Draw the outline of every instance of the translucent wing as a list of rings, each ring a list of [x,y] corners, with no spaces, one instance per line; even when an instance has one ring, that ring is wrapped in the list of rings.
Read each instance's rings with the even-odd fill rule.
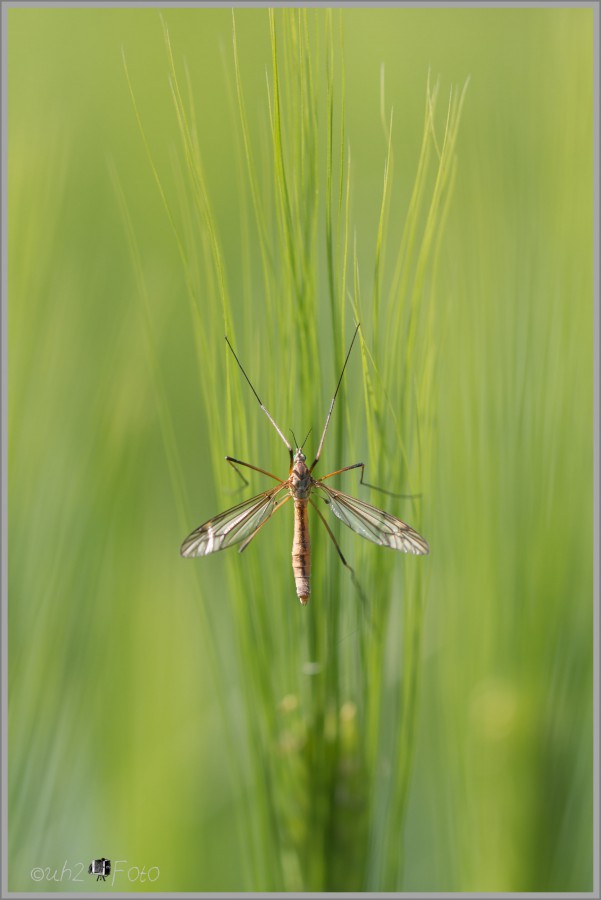
[[[201,557],[239,543],[250,537],[272,514],[276,505],[278,496],[288,486],[285,482],[268,491],[249,499],[209,520],[191,533],[182,544],[180,552],[183,557]]]
[[[394,516],[358,499],[331,488],[320,482],[315,482],[313,488],[341,521],[359,535],[374,543],[407,553],[418,554],[429,554],[429,546],[425,539],[409,526]]]

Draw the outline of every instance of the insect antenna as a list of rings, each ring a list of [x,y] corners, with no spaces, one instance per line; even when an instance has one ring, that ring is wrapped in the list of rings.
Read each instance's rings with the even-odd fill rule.
[[[300,449],[302,450],[303,449],[306,442],[312,431],[310,428],[302,444]]]
[[[296,448],[300,449],[302,451],[306,442],[308,438],[311,433],[312,429],[310,429],[302,443],[303,444],[299,444],[292,429],[290,429],[290,431],[293,437],[294,443]]]
[[[290,444],[285,437],[284,434],[262,402],[243,367],[226,335],[225,340],[240,369],[262,409],[288,449],[290,457],[291,466],[293,459],[293,450]]]
[[[332,399],[317,452],[316,456],[309,470],[311,472],[319,460],[329,423],[335,402],[350,355],[354,343],[359,329],[359,324],[358,322],[347,353],[335,392]]]

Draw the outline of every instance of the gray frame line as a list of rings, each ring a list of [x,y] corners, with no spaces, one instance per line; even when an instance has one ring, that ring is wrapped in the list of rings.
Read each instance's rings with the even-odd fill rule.
[[[600,889],[600,742],[599,707],[601,691],[600,640],[601,612],[600,608],[601,482],[601,387],[600,343],[601,339],[600,289],[600,139],[599,135],[600,121],[600,0],[487,0],[464,0],[457,2],[442,0],[387,0],[369,3],[364,0],[308,0],[304,3],[281,0],[253,0],[228,4],[198,0],[182,0],[172,3],[167,0],[104,0],[63,0],[53,3],[42,0],[0,0],[1,102],[2,151],[0,200],[1,206],[0,401],[1,446],[0,487],[0,657],[1,755],[0,778],[0,863],[8,861],[8,809],[7,798],[8,776],[7,742],[8,694],[8,652],[7,499],[8,477],[7,463],[8,297],[7,256],[7,105],[8,9],[17,7],[148,8],[154,7],[211,8],[226,6],[245,8],[288,7],[317,8],[325,6],[347,8],[360,7],[503,8],[564,7],[592,8],[594,13],[594,353],[594,600],[593,608],[594,640],[594,781],[593,824],[594,854],[593,891],[574,893],[452,893],[422,892],[418,897],[499,898],[536,897],[561,898],[598,898]],[[23,898],[97,898],[99,892],[8,892],[7,864],[0,865],[0,897]],[[135,896],[149,898],[198,897],[247,898],[275,896],[259,893],[140,893]],[[350,893],[313,894],[291,893],[286,897],[353,897]],[[365,893],[360,896],[379,898],[412,896],[407,893]]]

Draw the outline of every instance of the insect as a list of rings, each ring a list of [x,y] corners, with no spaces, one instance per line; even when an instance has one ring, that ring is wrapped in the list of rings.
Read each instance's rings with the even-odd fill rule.
[[[334,543],[342,563],[353,572],[343,555],[329,525],[313,498],[323,501],[335,516],[356,533],[374,543],[403,552],[422,555],[429,553],[429,545],[423,537],[398,518],[363,501],[348,495],[325,484],[327,479],[353,469],[361,469],[360,484],[368,484],[363,481],[365,463],[355,463],[315,479],[312,474],[320,458],[334,405],[359,327],[357,325],[331,402],[315,458],[309,467],[303,450],[304,444],[294,450],[259,397],[227,338],[226,342],[259,404],[287,448],[290,458],[289,476],[285,481],[260,468],[229,456],[224,457],[245,481],[237,466],[241,465],[274,479],[277,485],[231,508],[202,524],[187,537],[180,548],[182,557],[202,557],[240,543],[239,552],[244,550],[277,510],[292,499],[294,503],[294,528],[292,552],[292,565],[298,598],[303,605],[307,605],[310,595],[311,553],[308,518],[308,505],[314,509]]]

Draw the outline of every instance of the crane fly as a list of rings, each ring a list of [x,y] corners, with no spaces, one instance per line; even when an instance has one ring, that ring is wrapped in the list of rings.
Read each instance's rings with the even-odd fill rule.
[[[231,508],[202,524],[187,537],[180,548],[182,557],[201,557],[240,544],[239,553],[244,550],[277,510],[290,500],[294,500],[294,528],[292,552],[292,563],[297,595],[302,605],[307,605],[310,595],[311,555],[308,516],[308,505],[313,507],[334,543],[342,563],[353,572],[343,555],[329,525],[313,498],[323,501],[334,515],[353,531],[373,543],[407,553],[421,555],[429,553],[429,546],[425,539],[408,525],[389,513],[324,484],[327,479],[353,469],[361,469],[361,484],[368,484],[363,481],[364,463],[355,463],[315,479],[311,476],[320,458],[335,402],[359,327],[357,324],[329,409],[315,458],[309,467],[303,450],[304,444],[294,450],[259,397],[227,338],[226,342],[259,404],[287,448],[290,458],[289,477],[285,480],[251,464],[226,456],[227,460],[245,481],[237,466],[241,465],[274,479],[277,485]]]

